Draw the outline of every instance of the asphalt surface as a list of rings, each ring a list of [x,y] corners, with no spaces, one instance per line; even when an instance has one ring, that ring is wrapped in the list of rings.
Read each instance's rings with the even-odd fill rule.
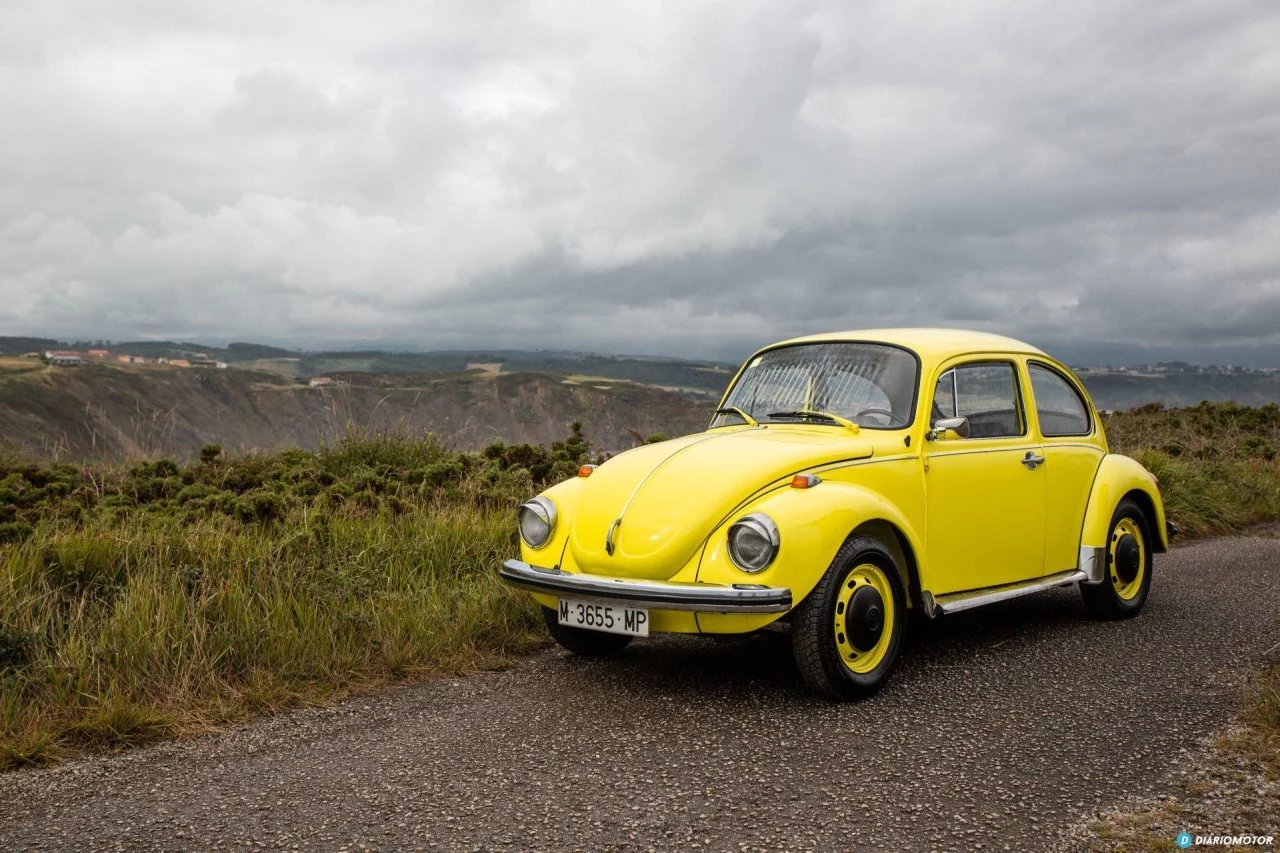
[[[1227,721],[1239,696],[1238,675],[1280,639],[1280,539],[1254,537],[1201,542],[1158,558],[1153,590],[1143,615],[1124,623],[1091,622],[1072,588],[952,616],[913,635],[891,685],[871,700],[840,706],[806,695],[782,635],[725,640],[686,638],[641,640],[613,660],[590,662],[549,650],[506,672],[425,683],[330,708],[293,713],[197,740],[0,777],[0,849],[150,849],[745,850],[1044,850],[1080,817],[1133,796],[1166,790],[1199,741]]]

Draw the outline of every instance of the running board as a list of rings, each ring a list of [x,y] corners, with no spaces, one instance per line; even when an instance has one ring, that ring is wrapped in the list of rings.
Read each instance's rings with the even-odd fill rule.
[[[1087,580],[1087,573],[1077,568],[1052,575],[1023,582],[979,590],[948,594],[931,600],[932,607],[928,606],[930,601],[926,601],[926,611],[930,616],[961,611],[1040,592],[1056,587]]]

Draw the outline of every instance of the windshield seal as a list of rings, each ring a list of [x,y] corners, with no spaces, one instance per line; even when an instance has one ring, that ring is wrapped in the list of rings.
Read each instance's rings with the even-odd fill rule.
[[[913,359],[915,366],[910,407],[904,424],[896,426],[859,425],[859,429],[889,432],[908,430],[914,427],[921,391],[922,360],[916,351],[904,345],[879,340],[843,339],[799,341],[767,347],[754,353],[745,360],[734,377],[732,384],[727,388],[720,401],[718,408],[724,406],[738,385],[751,362],[766,354],[797,347],[810,347],[828,344],[855,344],[893,349],[907,354]],[[814,418],[804,419],[797,418],[788,420],[760,420],[760,426],[791,424],[809,426],[816,425],[843,428],[837,423]],[[715,428],[739,424],[722,424]],[[712,416],[713,423],[718,416]]]

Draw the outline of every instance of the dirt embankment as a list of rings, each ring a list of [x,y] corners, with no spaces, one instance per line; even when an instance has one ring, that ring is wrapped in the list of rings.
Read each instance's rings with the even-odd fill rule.
[[[377,387],[373,377],[359,375],[324,388],[312,388],[265,374],[233,370],[93,367],[47,368],[0,374],[0,442],[49,458],[117,458],[161,455],[194,456],[205,443],[216,443],[231,451],[314,448],[350,429],[432,431],[456,443],[460,449],[478,449],[494,441],[547,443],[567,436],[571,422],[581,421],[592,444],[606,451],[617,452],[654,433],[681,435],[706,428],[710,404],[661,389],[624,383],[603,387],[569,384],[552,375],[453,376],[416,382],[413,386]]]

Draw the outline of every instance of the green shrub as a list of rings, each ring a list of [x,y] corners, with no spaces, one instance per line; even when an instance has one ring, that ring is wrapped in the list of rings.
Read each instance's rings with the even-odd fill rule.
[[[30,523],[23,521],[7,521],[0,524],[0,545],[12,542],[19,542],[30,538],[34,533],[34,528]]]

